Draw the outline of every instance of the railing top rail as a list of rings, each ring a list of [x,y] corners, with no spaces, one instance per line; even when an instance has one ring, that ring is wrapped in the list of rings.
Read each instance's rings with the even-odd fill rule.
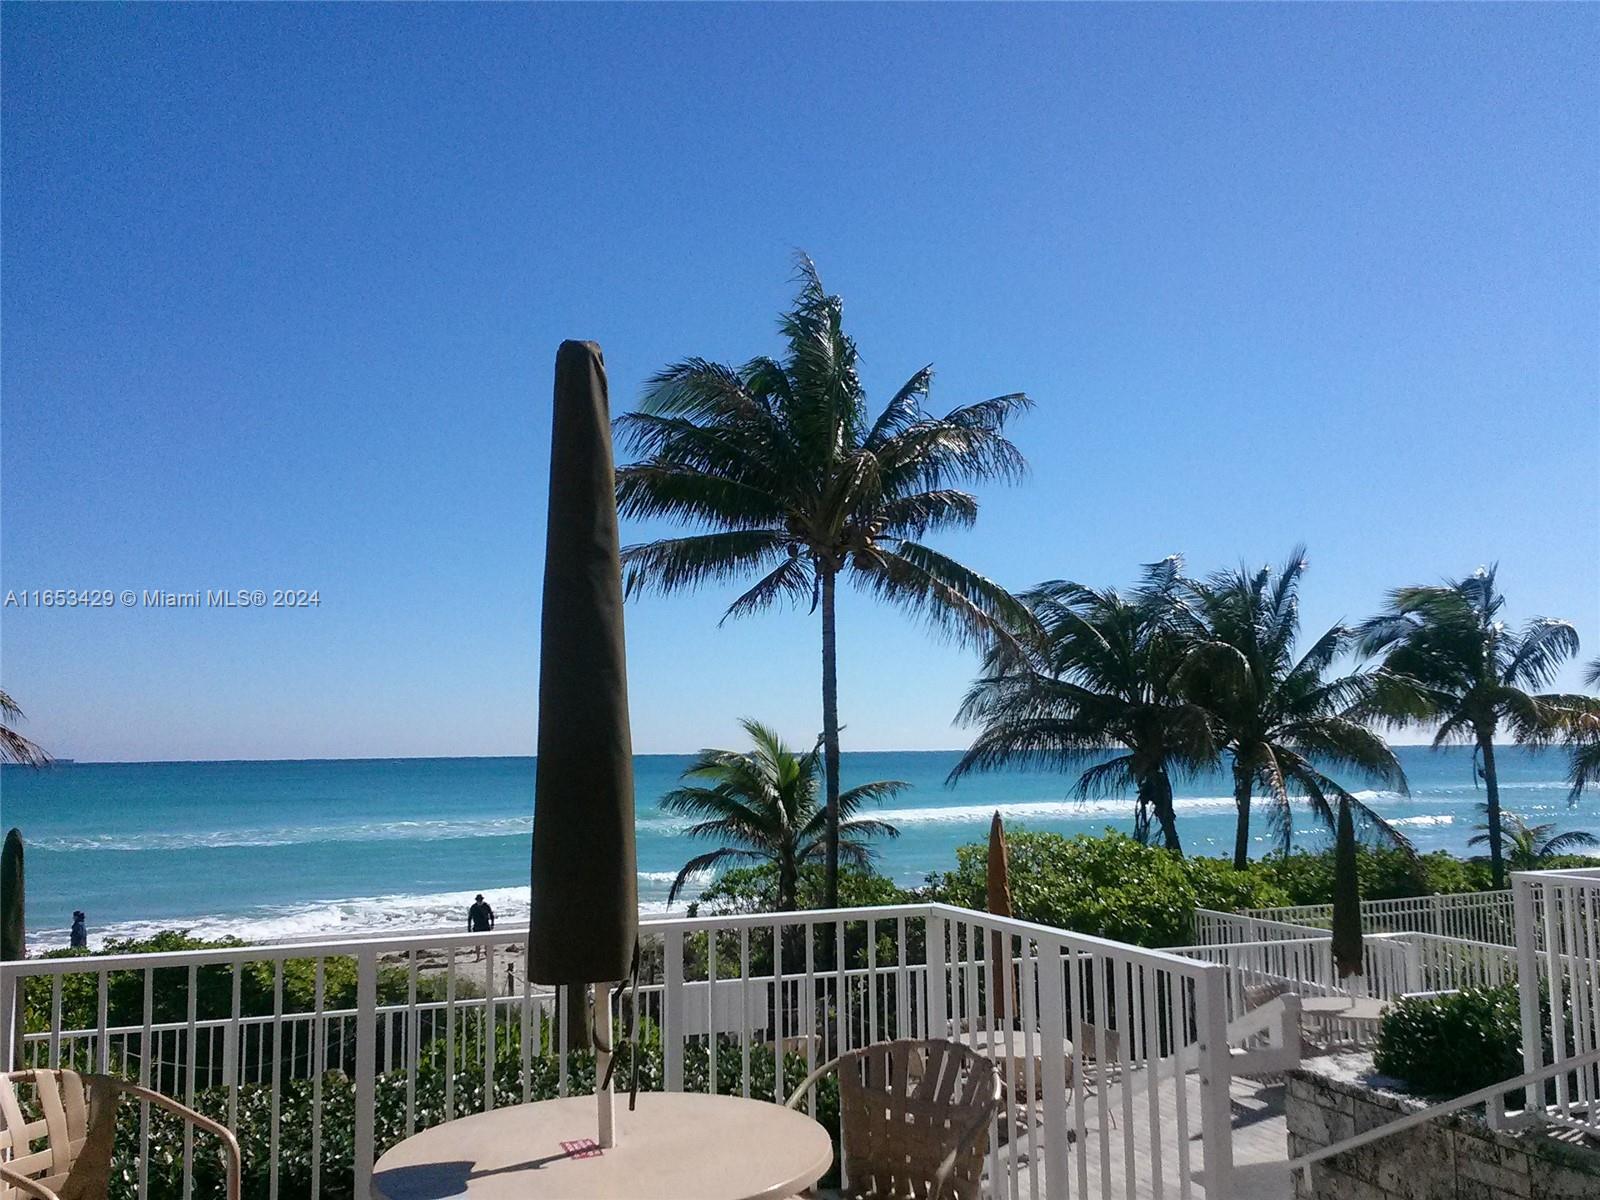
[[[1422,896],[1366,899],[1361,902],[1362,911],[1392,913],[1427,910],[1439,908],[1489,908],[1507,905],[1511,902],[1511,893],[1509,889],[1491,891],[1431,894]],[[1288,914],[1322,914],[1331,912],[1332,905],[1328,903],[1274,906],[1248,909],[1243,914],[1267,919]]]
[[[1189,945],[1163,948],[1166,953],[1185,956],[1191,952],[1246,950],[1270,951],[1281,948],[1329,945],[1332,933],[1326,935],[1264,940],[1228,942],[1200,943]]]
[[[1071,949],[1138,960],[1149,960],[1180,973],[1196,975],[1217,969],[1216,964],[1208,964],[1174,954],[1167,950],[1139,947],[1096,936],[1076,933],[1045,925],[937,903],[928,906],[928,915],[979,923],[988,928],[1060,943]]]
[[[163,952],[25,959],[0,964],[0,972],[15,978],[136,971],[345,956],[398,954],[413,950],[515,945],[525,941],[526,931],[501,928],[486,933],[442,930],[394,934],[333,936],[300,941]],[[982,922],[986,927],[1058,943],[1079,951],[1158,962],[1170,969],[1188,973],[1213,969],[1212,965],[1157,949],[1137,947],[1100,937],[944,904],[914,904],[797,912],[716,915],[697,917],[652,917],[641,920],[641,929],[653,933],[751,929],[766,929],[775,926],[811,926],[856,921],[935,917],[965,922]]]
[[[641,918],[641,928],[657,931],[680,929],[686,932],[696,932],[708,929],[769,928],[774,925],[800,925],[831,924],[838,921],[887,920],[902,917],[926,917],[933,906],[926,904],[909,904],[781,912],[711,915],[694,917],[651,914]],[[972,910],[956,909],[962,913]]]
[[[491,931],[427,930],[399,933],[335,935],[293,942],[254,943],[245,946],[119,955],[87,955],[18,960],[0,964],[0,971],[21,976],[125,971],[353,955],[366,952],[382,955],[418,949],[474,948],[479,946],[520,944],[526,941],[526,929],[501,927]],[[927,916],[929,905],[904,905],[785,913],[737,914],[696,917],[645,917],[640,927],[650,932],[682,931],[695,932],[710,929],[769,928],[774,924],[799,925],[827,924],[842,919],[847,921]]]
[[[1512,872],[1512,882],[1576,884],[1587,887],[1600,885],[1600,866],[1592,868],[1587,867],[1552,870],[1540,870]]]
[[[1546,1066],[1537,1071],[1521,1075],[1432,1106],[1291,1160],[1287,1165],[1291,1173],[1306,1169],[1315,1162],[1365,1146],[1394,1134],[1460,1110],[1545,1080],[1600,1061],[1600,1048]]]
[[[509,933],[496,930],[488,933],[442,932],[427,934],[334,937],[298,942],[256,943],[239,946],[160,952],[111,955],[96,954],[17,960],[0,963],[0,972],[17,976],[136,971],[182,967],[360,955],[368,951],[380,954],[416,949],[434,949],[518,944],[527,940],[525,932]]]
[[[1409,931],[1392,931],[1368,934],[1363,936],[1405,942],[1438,943],[1448,945],[1465,946],[1499,953],[1514,954],[1516,949],[1514,946],[1496,942],[1487,942],[1475,939],[1435,933],[1428,931],[1411,930]]]

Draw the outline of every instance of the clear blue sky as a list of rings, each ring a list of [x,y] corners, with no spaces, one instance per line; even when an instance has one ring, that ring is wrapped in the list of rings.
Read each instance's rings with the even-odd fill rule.
[[[60,755],[98,759],[531,753],[534,737],[536,630],[553,351],[566,336],[602,342],[618,410],[663,363],[690,353],[738,361],[773,348],[794,248],[809,250],[846,307],[877,397],[932,360],[936,407],[1024,388],[1039,406],[1015,431],[1035,469],[1026,485],[986,491],[979,528],[942,544],[1014,587],[1053,577],[1119,583],[1140,563],[1181,550],[1197,569],[1282,558],[1296,540],[1309,542],[1308,624],[1366,616],[1392,585],[1458,575],[1497,558],[1516,616],[1567,615],[1600,652],[1600,6],[691,7],[7,6],[3,14],[3,588],[316,588],[322,606],[304,612],[4,611],[2,683],[30,712],[28,730]],[[637,749],[651,752],[729,743],[746,713],[805,740],[819,724],[817,625],[802,612],[716,627],[727,592],[632,605],[628,636]],[[847,748],[956,746],[951,717],[974,661],[858,597],[843,604],[841,684]]]

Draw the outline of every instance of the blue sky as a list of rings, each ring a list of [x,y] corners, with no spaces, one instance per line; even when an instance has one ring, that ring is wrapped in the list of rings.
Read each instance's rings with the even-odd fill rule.
[[[619,411],[654,369],[688,353],[738,361],[773,348],[795,248],[810,251],[845,308],[880,400],[925,361],[936,364],[935,408],[1024,388],[1039,405],[1014,431],[1034,470],[1023,486],[987,489],[978,529],[940,543],[1003,582],[1127,580],[1139,563],[1181,550],[1196,569],[1280,559],[1298,539],[1310,544],[1307,624],[1366,616],[1392,585],[1461,574],[1496,558],[1516,616],[1565,615],[1600,650],[1600,8],[1589,6],[556,7],[8,6],[3,10],[2,588],[316,588],[321,607],[304,611],[4,610],[0,681],[30,712],[29,731],[61,755],[100,759],[531,753],[552,355],[565,336],[602,342]],[[817,624],[802,612],[716,626],[727,592],[634,604],[628,633],[636,748],[664,752],[733,741],[737,717],[757,715],[802,741],[819,725]],[[842,604],[841,681],[846,748],[957,746],[950,720],[974,660],[861,597]]]

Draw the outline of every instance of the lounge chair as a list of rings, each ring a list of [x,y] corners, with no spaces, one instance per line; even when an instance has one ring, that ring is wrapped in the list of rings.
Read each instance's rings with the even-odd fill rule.
[[[125,1094],[162,1108],[221,1140],[225,1162],[227,1200],[240,1200],[241,1154],[234,1135],[225,1127],[163,1095],[121,1079],[66,1070],[37,1069],[0,1074],[0,1200],[11,1200],[18,1195],[34,1200],[104,1200],[108,1193],[118,1105]],[[19,1093],[18,1085],[32,1085],[32,1097]],[[40,1116],[30,1120],[25,1115],[24,1102]]]

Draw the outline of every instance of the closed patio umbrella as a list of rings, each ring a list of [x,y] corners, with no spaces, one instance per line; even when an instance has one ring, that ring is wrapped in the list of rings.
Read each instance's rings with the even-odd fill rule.
[[[987,906],[992,914],[1008,918],[1013,916],[1008,855],[1001,813],[997,810],[992,817],[987,860]],[[1007,1000],[1011,987],[1009,964],[1009,936],[994,930],[991,936],[991,979],[996,990],[994,998],[994,1015],[1002,1020],[1008,1017]]]
[[[1349,798],[1341,795],[1337,814],[1331,923],[1331,951],[1339,978],[1363,974],[1363,936],[1356,833]]]
[[[549,502],[541,627],[538,728],[528,972],[531,981],[564,987],[570,1045],[589,1045],[587,985],[605,985],[630,977],[638,934],[632,757],[628,708],[618,531],[607,385],[601,349],[594,343],[567,340],[559,347],[556,363]],[[597,1081],[609,1075],[610,1023],[608,1003],[594,1023],[600,1034]],[[601,1145],[611,1144],[609,1088],[600,1086]]]

